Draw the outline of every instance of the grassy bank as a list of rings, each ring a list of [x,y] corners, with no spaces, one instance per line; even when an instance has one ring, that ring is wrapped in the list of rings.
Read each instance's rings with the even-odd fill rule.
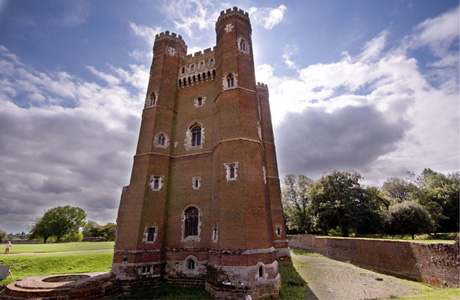
[[[5,265],[9,265],[12,272],[14,280],[9,277],[5,280],[0,281],[0,285],[5,285],[22,277],[37,275],[60,274],[95,272],[104,272],[109,271],[112,263],[113,251],[108,250],[103,252],[74,253],[70,254],[54,254],[32,255],[20,255],[12,256],[4,255],[0,257],[0,264]]]
[[[44,253],[59,252],[80,251],[93,250],[110,249],[114,249],[114,241],[108,242],[82,242],[60,243],[26,244],[14,244],[10,249],[10,254],[25,253]],[[4,249],[0,249],[0,257],[2,257]]]

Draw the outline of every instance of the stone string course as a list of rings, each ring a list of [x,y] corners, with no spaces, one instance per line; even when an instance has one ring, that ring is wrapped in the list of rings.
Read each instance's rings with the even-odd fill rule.
[[[319,253],[333,259],[350,262],[357,265],[391,275],[421,282],[438,287],[459,287],[460,278],[459,274],[460,270],[460,235],[458,235],[455,244],[445,243],[435,243],[405,242],[381,240],[348,239],[340,238],[327,238],[308,236],[291,237],[289,240],[289,246]]]

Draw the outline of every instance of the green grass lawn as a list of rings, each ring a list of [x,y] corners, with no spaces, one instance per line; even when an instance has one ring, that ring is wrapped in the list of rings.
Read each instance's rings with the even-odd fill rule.
[[[5,265],[9,265],[12,272],[14,280],[9,277],[5,280],[0,280],[0,285],[5,285],[22,277],[37,275],[62,274],[93,272],[104,272],[109,271],[112,263],[113,253],[112,249],[102,252],[75,253],[67,254],[51,254],[11,256],[6,255],[0,256],[0,264]]]
[[[460,289],[436,289],[432,291],[425,293],[422,295],[415,296],[411,297],[393,298],[389,298],[389,299],[410,300],[456,300],[460,299]]]
[[[113,240],[108,242],[82,242],[60,243],[26,244],[14,244],[10,249],[10,254],[19,253],[42,253],[57,252],[80,251],[91,250],[112,249],[114,248],[114,244]],[[4,248],[0,250],[0,256],[1,258],[4,252]]]

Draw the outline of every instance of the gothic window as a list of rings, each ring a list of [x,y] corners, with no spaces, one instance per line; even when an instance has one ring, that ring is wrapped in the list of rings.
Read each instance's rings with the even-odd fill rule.
[[[184,216],[185,217],[184,224],[184,238],[186,238],[190,236],[198,236],[198,232],[199,214],[198,209],[195,207],[191,206],[185,211]]]
[[[237,86],[237,75],[232,73],[230,73],[224,77],[223,78],[222,85],[224,90],[227,89],[233,88],[233,87]]]
[[[240,50],[245,52],[247,50],[247,46],[245,40],[243,39],[241,39],[239,44],[239,48]]]
[[[156,134],[154,138],[154,143],[155,147],[163,148],[167,148],[169,145],[169,139],[167,135],[163,132],[160,132]]]
[[[197,147],[201,145],[201,126],[200,126],[197,124],[191,128],[191,146],[193,147]]]
[[[227,181],[235,181],[237,177],[237,171],[239,163],[238,162],[234,162],[232,163],[228,163],[224,164],[224,167],[226,171],[226,177]]]
[[[154,227],[149,227],[147,233],[147,242],[153,242],[154,240],[156,228]]]
[[[264,271],[263,266],[260,266],[258,270],[259,276],[261,279],[264,275]]]
[[[229,88],[234,86],[234,78],[232,74],[228,74],[226,79],[227,81],[227,87]]]
[[[204,68],[204,61],[201,61],[199,65],[199,68],[202,69]]]
[[[194,72],[195,68],[194,64],[193,63],[190,67],[190,71],[193,72]]]
[[[149,96],[146,101],[146,103],[145,107],[155,106],[156,105],[158,101],[157,100],[157,94],[156,96],[155,92],[152,92]]]
[[[214,58],[211,58],[209,62],[209,66],[213,66],[215,63],[215,62]]]

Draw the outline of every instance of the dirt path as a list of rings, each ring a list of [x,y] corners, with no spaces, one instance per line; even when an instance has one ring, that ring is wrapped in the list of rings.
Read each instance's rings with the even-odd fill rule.
[[[7,256],[11,256],[30,255],[38,255],[57,254],[67,254],[78,253],[95,252],[99,252],[110,251],[114,249],[97,249],[95,250],[81,250],[75,251],[55,252],[44,252],[24,253],[19,253],[1,254],[0,252],[0,257]]]
[[[416,295],[429,288],[422,284],[385,275],[357,267],[351,264],[333,260],[317,254],[297,255],[291,252],[296,270],[308,284],[308,285],[318,300],[348,300],[389,298],[393,296],[405,296]]]

